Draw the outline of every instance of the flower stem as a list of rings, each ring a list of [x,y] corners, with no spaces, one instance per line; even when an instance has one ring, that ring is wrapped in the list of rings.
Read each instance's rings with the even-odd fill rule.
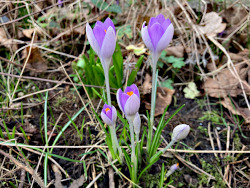
[[[153,162],[154,161],[159,158],[162,154],[166,152],[166,150],[170,148],[176,141],[175,140],[171,140],[171,142],[163,149],[159,151],[154,155],[151,157],[149,163]]]
[[[157,65],[158,57],[156,54],[152,54],[152,84],[151,99],[151,103],[150,120],[150,128],[148,134],[147,149],[148,153],[150,150],[152,138],[153,132],[153,126],[155,110],[156,97],[157,87],[157,80],[158,74],[157,76],[156,69]]]
[[[139,134],[136,134],[136,139],[137,153],[139,162],[141,165],[141,154],[140,147],[139,138]]]
[[[131,143],[132,152],[131,157],[131,161],[133,164],[132,168],[134,171],[134,175],[136,178],[137,174],[137,161],[135,153],[135,149],[134,136],[134,132],[133,121],[134,117],[127,117],[127,118],[129,122],[130,131]]]
[[[100,59],[103,66],[104,73],[105,77],[105,82],[107,95],[108,105],[111,105],[111,97],[110,92],[109,77],[109,66],[106,66],[110,64],[110,62],[105,62],[105,60],[101,59]]]
[[[111,132],[112,146],[115,153],[116,155],[117,153],[117,148],[118,150],[121,164],[123,159],[122,152],[122,151],[117,138],[115,127],[115,124],[114,126],[110,126]]]

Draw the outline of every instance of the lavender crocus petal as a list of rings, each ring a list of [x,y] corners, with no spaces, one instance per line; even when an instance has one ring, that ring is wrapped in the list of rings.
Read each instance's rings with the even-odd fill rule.
[[[165,32],[166,30],[171,23],[172,22],[168,19],[167,19],[163,22],[162,26],[164,30]]]
[[[161,53],[168,45],[171,41],[173,37],[174,32],[174,28],[172,23],[171,23],[166,30],[161,38],[158,42],[157,46],[156,47],[156,51],[157,53]]]
[[[186,124],[181,124],[177,126],[176,126],[173,131],[172,138],[172,140],[178,141],[183,139],[187,137],[186,136],[189,134],[190,128],[190,126]]]
[[[159,14],[156,18],[157,22],[162,25],[165,20],[165,17],[161,14]]]
[[[106,29],[104,23],[100,21],[98,21],[95,23],[95,27],[98,26],[102,28],[104,31]]]
[[[112,122],[115,124],[117,117],[117,112],[115,107],[113,105],[112,108]]]
[[[120,100],[122,108],[122,109],[124,112],[125,114],[125,108],[124,108],[126,103],[130,96],[125,93],[122,93],[121,96]]]
[[[104,104],[103,108],[104,112],[106,112],[105,109],[107,108],[111,109],[111,106],[107,105],[109,104]]]
[[[133,91],[134,90],[131,86],[133,85],[129,86],[127,86],[124,92],[125,93]]]
[[[124,113],[124,111],[122,107],[121,102],[122,93],[123,93],[121,89],[119,88],[117,92],[116,96],[118,104],[118,105],[122,112]]]
[[[124,107],[124,111],[127,116],[131,116],[135,115],[138,111],[140,107],[140,100],[137,95],[134,94],[128,98]]]
[[[108,66],[109,66],[111,59],[112,56],[114,52],[116,44],[116,38],[114,29],[110,26],[107,31],[102,44],[100,57],[101,59],[105,59],[106,63],[108,63],[107,67]]]
[[[155,17],[151,17],[149,21],[148,27],[150,27],[148,28],[152,27],[153,24],[157,23],[157,19]]]
[[[103,28],[98,25],[94,27],[93,32],[95,36],[96,40],[97,40],[100,47],[101,49],[102,47],[103,41],[106,34]]]
[[[106,114],[108,118],[112,120],[112,108],[109,109],[111,110],[106,111],[106,113],[104,114]]]
[[[105,113],[101,112],[101,117],[104,123],[110,126],[114,125],[113,124],[112,120],[108,117]]]
[[[107,18],[104,23],[105,28],[106,30],[111,26],[114,30],[115,34],[116,33],[114,24],[110,18]]]
[[[129,87],[133,90],[134,94],[136,94],[140,99],[140,96],[138,88],[135,84],[133,84]]]
[[[164,33],[164,31],[162,27],[159,23],[155,23],[153,26],[148,29],[148,32],[152,43],[154,48],[155,51],[157,46],[157,45],[159,41],[162,37]]]
[[[150,51],[154,51],[154,48],[149,35],[148,31],[148,27],[144,25],[146,24],[145,23],[144,21],[141,31],[142,38],[145,44]]]
[[[99,57],[100,54],[100,47],[97,40],[96,39],[92,29],[89,24],[88,22],[86,25],[86,34],[89,42],[94,51],[96,52]]]

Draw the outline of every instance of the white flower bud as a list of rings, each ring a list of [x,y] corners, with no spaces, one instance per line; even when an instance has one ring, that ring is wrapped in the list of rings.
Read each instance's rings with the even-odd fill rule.
[[[177,126],[176,126],[173,131],[172,138],[172,140],[177,141],[179,141],[185,138],[187,138],[185,137],[189,134],[190,128],[190,126],[186,124],[181,124]]]
[[[141,123],[141,119],[139,113],[137,112],[135,116],[133,121],[134,129],[135,134],[139,134],[140,132]]]

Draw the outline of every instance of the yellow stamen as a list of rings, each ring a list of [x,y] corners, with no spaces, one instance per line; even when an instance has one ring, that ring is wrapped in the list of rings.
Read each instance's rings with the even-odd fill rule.
[[[104,32],[105,30],[105,34],[107,32],[105,28]]]
[[[126,93],[130,96],[134,95],[133,94],[133,91],[129,92]]]
[[[106,108],[105,111],[106,112],[110,111],[110,109],[108,108]]]

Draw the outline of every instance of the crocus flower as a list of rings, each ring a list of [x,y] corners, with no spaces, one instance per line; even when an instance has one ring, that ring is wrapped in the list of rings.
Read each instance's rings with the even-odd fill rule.
[[[89,24],[90,23],[87,23],[86,28],[86,32],[88,40],[90,44],[93,49],[97,54],[101,60],[104,69],[108,67],[111,61],[111,58],[114,52],[116,44],[116,34],[114,25],[111,19],[107,18],[103,24],[101,21],[97,21],[92,31],[92,29]]]
[[[136,85],[135,84],[131,84],[133,85],[126,87],[125,91],[123,93],[121,89],[118,89],[117,96],[117,98],[118,104],[120,108],[126,116],[134,116],[138,112],[140,105],[140,96],[139,91]]]
[[[174,29],[173,25],[169,19],[165,19],[165,17],[161,14],[160,14],[156,17],[152,17],[149,22],[148,26],[145,26],[145,22],[143,23],[141,31],[142,38],[145,44],[153,54],[151,55],[156,56],[156,60],[157,59],[159,58],[160,54],[168,45],[169,44],[173,37],[174,31]]]
[[[101,112],[101,117],[104,123],[105,123],[110,126],[114,126],[117,118],[117,112],[114,106],[110,106],[106,104],[105,103]]]
[[[173,131],[172,138],[172,140],[177,141],[184,139],[188,135],[190,130],[190,126],[186,124],[181,124],[177,126],[176,126]]]

